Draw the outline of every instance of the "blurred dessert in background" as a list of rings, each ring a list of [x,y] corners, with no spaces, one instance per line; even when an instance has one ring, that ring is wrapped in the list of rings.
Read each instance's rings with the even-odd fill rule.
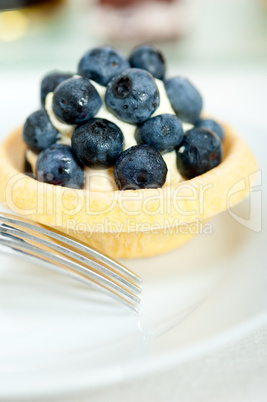
[[[65,6],[67,0],[0,0],[0,41],[6,42],[10,42],[18,40],[32,33],[35,28],[34,34],[46,27],[46,25],[50,19],[54,17],[59,17],[62,9],[61,5]]]
[[[95,9],[93,23],[95,30],[101,37],[120,42],[129,41],[147,41],[156,40],[161,41],[174,40],[185,34],[194,19],[194,14],[193,0],[98,0]]]
[[[63,0],[1,0],[0,3],[0,10],[7,10],[24,8],[33,6],[37,6],[50,4],[51,5],[60,3]]]
[[[144,0],[99,0],[100,4],[106,5],[110,5],[119,7],[123,7],[127,5],[131,5],[139,3],[144,3]],[[155,4],[155,2],[168,3],[173,3],[175,0],[146,0],[148,3],[148,1],[152,2],[154,1]]]

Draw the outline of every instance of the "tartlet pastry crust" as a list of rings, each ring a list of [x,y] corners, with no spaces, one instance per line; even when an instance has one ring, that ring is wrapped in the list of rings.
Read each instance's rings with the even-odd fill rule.
[[[172,187],[168,186],[158,189],[148,189],[120,191],[101,192],[71,189],[39,182],[23,173],[24,159],[26,145],[23,141],[21,127],[10,134],[0,147],[0,202],[14,212],[40,223],[57,228],[116,258],[123,258],[144,257],[162,253],[182,245],[196,234],[196,228],[203,227],[204,223],[214,216],[239,202],[249,194],[251,183],[251,176],[257,169],[257,164],[249,147],[234,131],[231,127],[224,125],[225,132],[224,151],[223,161],[217,167],[206,173],[193,179],[181,182]]]

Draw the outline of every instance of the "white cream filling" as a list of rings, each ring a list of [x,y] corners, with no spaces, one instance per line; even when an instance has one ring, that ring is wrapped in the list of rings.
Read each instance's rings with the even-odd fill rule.
[[[103,118],[112,122],[120,128],[124,136],[124,150],[132,146],[137,145],[135,138],[135,134],[136,126],[122,121],[112,114],[107,108],[104,101],[105,97],[106,87],[102,86],[95,82],[90,80],[91,84],[97,89],[102,101],[102,105],[99,111],[95,117]],[[113,168],[105,169],[94,169],[85,167],[85,183],[84,188],[93,191],[111,191],[117,189],[114,178],[113,172]],[[45,107],[51,121],[55,128],[60,132],[61,137],[57,142],[68,145],[71,145],[71,136],[76,126],[67,124],[59,120],[54,113],[52,108],[53,100],[53,93],[49,93],[46,98]],[[163,155],[163,159],[165,160],[168,170],[166,181],[164,186],[168,186],[173,185],[183,180],[176,166],[176,152],[172,151]],[[159,90],[160,98],[160,105],[151,117],[166,113],[171,114],[175,114],[166,93],[163,81],[156,79],[155,80]],[[35,168],[37,157],[32,151],[28,150],[26,156],[34,171]],[[194,126],[187,123],[183,123],[183,128],[185,132]],[[79,78],[78,75],[73,78]]]

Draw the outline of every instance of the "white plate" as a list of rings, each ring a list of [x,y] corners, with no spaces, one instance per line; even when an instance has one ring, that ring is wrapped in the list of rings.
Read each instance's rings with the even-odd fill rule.
[[[226,212],[212,220],[212,235],[200,235],[179,250],[152,259],[128,261],[127,265],[143,277],[144,281],[142,309],[140,315],[133,315],[106,297],[77,283],[39,267],[5,257],[0,259],[0,400],[8,400],[15,397],[26,398],[53,395],[64,395],[76,390],[87,390],[118,382],[124,379],[134,379],[157,370],[163,370],[238,337],[262,324],[267,318],[266,226],[266,216],[262,216],[257,196],[256,213],[253,219],[262,223],[263,228],[259,233],[247,228]],[[265,149],[262,144],[266,127],[255,127],[240,120],[239,129],[248,139],[251,132],[255,133],[253,144],[262,167],[266,165]],[[234,212],[244,217],[248,211],[249,203],[243,202]],[[230,111],[222,111],[222,116],[230,116]],[[262,188],[255,188],[254,195]]]
[[[168,254],[145,260],[128,261],[127,265],[144,277],[143,301],[140,316],[133,315],[116,303],[80,284],[36,266],[1,257],[0,282],[0,375],[1,379],[0,398],[43,396],[96,387],[140,375],[169,366],[227,339],[227,331],[233,337],[241,332],[247,326],[254,325],[261,314],[267,315],[267,273],[265,261],[261,252],[264,248],[264,237],[245,228],[235,221],[227,212],[212,221],[213,234],[199,236],[182,248]],[[243,203],[239,208],[239,212],[245,208]]]

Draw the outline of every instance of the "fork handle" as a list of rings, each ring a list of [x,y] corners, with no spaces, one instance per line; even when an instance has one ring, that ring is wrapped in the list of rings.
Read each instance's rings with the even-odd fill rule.
[[[13,245],[9,244],[4,244],[5,240],[1,239],[0,248],[0,253],[9,256],[24,260],[31,263],[41,266],[57,273],[59,273],[71,278],[76,279],[88,285],[92,284],[85,278],[69,270],[69,271],[46,260],[39,258],[41,257],[36,257],[24,251],[15,248],[15,242]]]
[[[23,249],[24,240],[17,240],[5,238],[0,236],[0,253],[10,256],[17,257],[18,259],[22,258],[26,261],[41,266],[57,273],[59,273],[83,283],[93,288],[101,289],[101,291],[111,296],[137,313],[139,310],[137,306],[129,301],[124,299],[122,296],[119,296],[114,292],[111,289],[107,290],[93,281],[88,279],[80,274],[68,269],[64,268],[59,265],[56,265],[48,260],[45,259],[40,256],[36,257]]]

